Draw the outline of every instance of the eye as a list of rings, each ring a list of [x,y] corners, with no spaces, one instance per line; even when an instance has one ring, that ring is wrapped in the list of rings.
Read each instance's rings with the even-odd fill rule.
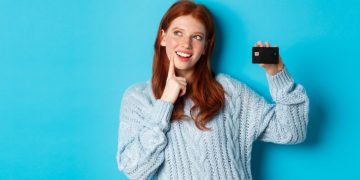
[[[182,32],[178,31],[174,31],[174,34],[177,36],[181,36],[182,34]]]
[[[195,35],[194,38],[197,40],[201,41],[203,38],[203,37],[199,35]]]

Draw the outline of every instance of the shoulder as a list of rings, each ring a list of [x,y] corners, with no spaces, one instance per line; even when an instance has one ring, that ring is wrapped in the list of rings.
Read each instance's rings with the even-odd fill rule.
[[[143,81],[145,82],[140,82],[133,84],[126,88],[126,89],[124,93],[124,95],[133,94],[141,93],[145,91],[143,90],[146,90],[148,83],[148,81]]]
[[[147,104],[151,103],[154,99],[152,92],[150,81],[148,80],[149,81],[140,82],[130,85],[124,92],[122,99],[122,101],[129,101],[138,102],[142,104]]]
[[[222,73],[218,73],[215,77],[216,80],[221,84],[224,89],[225,93],[231,97],[237,96],[242,91],[249,88],[246,84],[239,80],[235,78],[228,74]]]

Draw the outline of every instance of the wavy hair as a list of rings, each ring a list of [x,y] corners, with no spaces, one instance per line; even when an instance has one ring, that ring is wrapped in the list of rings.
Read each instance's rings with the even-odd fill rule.
[[[194,71],[192,75],[192,82],[188,84],[186,94],[176,100],[171,117],[171,121],[180,120],[187,117],[184,113],[185,98],[189,96],[194,103],[194,106],[190,110],[191,119],[193,119],[197,128],[201,130],[211,130],[205,126],[207,122],[219,112],[224,106],[225,100],[223,87],[215,79],[215,75],[212,71],[210,62],[215,43],[215,30],[213,17],[208,9],[203,5],[195,3],[191,1],[183,1],[178,1],[173,4],[164,15],[159,26],[154,46],[154,53],[152,69],[152,88],[155,98],[157,99],[161,98],[163,92],[166,84],[167,76],[169,65],[169,60],[166,54],[166,49],[160,45],[161,39],[161,30],[167,31],[168,28],[174,19],[180,16],[191,15],[205,26],[206,30],[206,46],[205,54],[201,56],[198,62],[196,63]]]

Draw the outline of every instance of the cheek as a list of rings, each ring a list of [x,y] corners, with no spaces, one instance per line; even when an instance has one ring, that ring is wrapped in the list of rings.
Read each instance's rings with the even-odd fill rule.
[[[172,56],[175,50],[179,43],[178,42],[176,39],[169,37],[167,38],[166,39],[166,51],[169,57]]]
[[[175,38],[170,37],[168,40],[168,45],[171,46],[169,47],[173,49],[177,47],[179,43],[177,39]]]
[[[197,50],[196,51],[199,53],[203,53],[202,52],[204,48],[204,43],[200,42],[197,42],[193,44],[193,48]]]

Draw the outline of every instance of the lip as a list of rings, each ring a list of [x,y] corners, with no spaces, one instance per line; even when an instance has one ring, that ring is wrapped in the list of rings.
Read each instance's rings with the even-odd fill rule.
[[[174,52],[180,52],[192,55],[193,53],[190,51],[183,50],[179,50]]]
[[[185,62],[189,61],[191,58],[193,54],[191,53],[193,52],[187,51],[175,51],[175,53],[180,61]],[[188,54],[192,55],[189,57],[183,57],[177,54],[176,52],[180,52]]]
[[[180,61],[185,62],[189,61],[191,57],[187,57],[187,58],[179,56],[178,54],[177,56]]]

